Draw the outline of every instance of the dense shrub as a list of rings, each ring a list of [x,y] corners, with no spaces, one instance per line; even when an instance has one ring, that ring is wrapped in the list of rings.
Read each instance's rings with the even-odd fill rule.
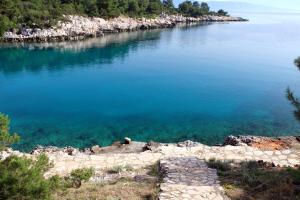
[[[9,127],[10,121],[8,117],[9,116],[4,115],[0,113],[0,151],[4,150],[9,146],[14,143],[19,141],[20,138],[19,137],[16,133],[12,134],[9,131]]]
[[[69,176],[62,178],[56,175],[48,179],[44,179],[44,174],[51,166],[48,157],[44,155],[40,155],[36,160],[30,159],[25,157],[11,156],[0,162],[0,199],[23,200],[45,200],[52,199],[52,193],[59,190],[65,190],[72,187],[79,188],[82,181],[88,181],[94,173],[94,169],[90,168],[86,168],[73,170]]]
[[[70,177],[74,179],[77,179],[81,181],[87,181],[94,175],[95,171],[93,168],[83,168],[81,169],[76,169],[71,172]]]
[[[0,199],[6,199],[39,200],[46,200],[51,198],[51,193],[57,186],[57,182],[54,177],[48,180],[43,177],[44,172],[50,167],[49,160],[45,155],[41,155],[35,160],[23,157],[11,156],[0,162]]]

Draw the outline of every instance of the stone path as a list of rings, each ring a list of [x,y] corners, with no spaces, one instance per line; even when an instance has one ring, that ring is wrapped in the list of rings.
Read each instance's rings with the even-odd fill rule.
[[[160,193],[159,198],[161,200],[221,200],[228,200],[223,189],[220,185],[218,179],[216,170],[208,168],[204,160],[201,160],[195,157],[172,157],[160,160],[160,168],[164,176],[163,181],[160,187],[162,192]]]

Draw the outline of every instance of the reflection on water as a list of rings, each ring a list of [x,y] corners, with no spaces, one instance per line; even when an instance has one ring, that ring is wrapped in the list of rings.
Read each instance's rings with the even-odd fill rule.
[[[286,91],[286,85],[290,86],[296,94],[300,93],[299,71],[290,63],[299,53],[299,49],[295,44],[300,42],[299,34],[300,30],[293,16],[292,23],[280,16],[271,16],[270,22],[275,18],[276,23],[256,23],[252,21],[248,23],[219,23],[185,26],[179,26],[174,29],[144,31],[111,35],[101,38],[75,42],[3,45],[0,49],[0,111],[9,115],[12,119],[12,130],[21,134],[22,142],[16,147],[27,150],[38,144],[85,147],[97,144],[108,145],[127,136],[135,140],[145,141],[152,140],[166,142],[174,142],[190,139],[210,144],[220,143],[228,134],[275,135],[300,134],[300,124],[292,114],[293,108],[282,94]]]
[[[114,34],[99,38],[95,38],[82,41],[70,42],[47,43],[33,44],[9,44],[0,49],[0,59],[2,62],[0,66],[0,71],[6,74],[19,72],[25,70],[35,72],[45,69],[51,71],[62,70],[66,68],[99,64],[112,63],[114,59],[123,59],[130,52],[135,52],[141,46],[147,46],[147,48],[155,48],[156,43],[155,41],[159,39],[161,31],[155,30],[150,31]]]
[[[0,72],[7,74],[19,72],[25,70],[36,72],[45,69],[50,71],[61,70],[68,67],[69,68],[80,66],[94,65],[99,64],[112,63],[114,59],[124,59],[130,51],[133,53],[140,48],[150,48],[155,49],[161,35],[162,30],[157,29],[155,30],[141,31],[118,33],[120,34],[109,34],[104,37],[88,39],[83,41],[63,42],[41,43],[26,43],[4,44],[0,47],[0,59],[2,62],[0,66]],[[207,26],[213,23],[192,23],[190,24],[179,24],[176,28],[183,30],[200,28],[198,26]],[[52,56],[48,56],[50,52]]]

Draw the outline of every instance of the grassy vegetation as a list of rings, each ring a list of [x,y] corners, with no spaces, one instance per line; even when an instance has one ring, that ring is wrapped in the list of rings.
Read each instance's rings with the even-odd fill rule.
[[[107,173],[111,174],[115,174],[128,171],[132,171],[134,170],[132,166],[128,165],[123,166],[121,165],[117,165],[119,166],[115,166],[110,169],[107,170]]]
[[[104,183],[83,183],[81,187],[78,189],[71,188],[67,190],[63,191],[64,190],[57,191],[54,195],[55,200],[66,200],[64,199],[75,200],[97,199],[106,200],[122,200],[120,199],[141,200],[143,199],[148,200],[153,200],[157,199],[158,191],[159,193],[159,188],[156,182],[137,182],[132,179],[124,178],[116,181]]]
[[[213,160],[210,160],[208,163],[209,167],[216,168],[220,177],[221,184],[223,185],[227,194],[232,200],[243,199],[270,200],[281,200],[288,199],[292,200],[300,199],[300,169],[271,167],[264,163],[256,162],[245,162],[238,164]]]
[[[22,27],[40,28],[53,26],[58,20],[62,20],[64,19],[63,15],[81,15],[93,17],[98,17],[109,18],[124,15],[132,17],[151,17],[163,13],[167,13],[171,14],[176,13],[180,13],[189,16],[193,16],[195,17],[210,13],[218,15],[228,15],[225,11],[221,10],[217,13],[211,12],[207,3],[203,3],[199,4],[198,2],[185,1],[179,5],[179,9],[175,8],[172,0],[93,0],[0,0],[0,37],[6,30],[18,30]]]
[[[156,162],[156,163],[150,166],[149,165],[149,170],[148,175],[160,178],[161,174],[160,173],[159,166],[159,162]]]

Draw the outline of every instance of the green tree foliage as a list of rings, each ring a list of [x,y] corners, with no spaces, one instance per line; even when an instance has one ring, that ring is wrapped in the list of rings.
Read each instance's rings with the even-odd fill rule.
[[[180,4],[179,5],[178,9],[180,13],[185,14],[192,13],[193,11],[193,5],[191,1],[186,1]]]
[[[187,16],[198,17],[204,15],[209,14],[210,10],[207,3],[201,3],[200,5],[198,1],[194,1],[194,2],[187,0],[189,1],[182,2],[184,3],[179,4],[178,11],[184,15]]]
[[[218,10],[217,14],[220,16],[227,16],[228,14],[228,12],[227,12],[222,9],[221,9],[219,10]]]
[[[200,7],[202,12],[202,13],[207,14],[209,13],[210,9],[207,3],[206,2],[202,2]]]
[[[294,107],[295,108],[294,115],[296,119],[300,121],[300,100],[296,97],[295,97],[294,93],[289,89],[291,88],[288,88],[286,94],[286,96],[287,98]]]
[[[56,177],[48,179],[48,180],[43,177],[44,172],[50,168],[49,159],[45,155],[41,155],[35,160],[23,157],[11,156],[0,162],[0,199],[4,199],[19,200],[19,199],[26,200],[46,200],[51,198],[51,192],[58,187]]]
[[[12,144],[18,142],[20,138],[16,133],[12,134],[10,134],[9,129],[10,120],[9,120],[8,116],[4,115],[0,113],[0,151],[4,150]]]
[[[0,15],[0,36],[3,35],[4,32],[9,29],[13,27],[14,25],[9,19],[7,16]]]
[[[174,4],[172,0],[163,0],[162,2],[163,4],[164,10],[169,13],[174,13],[175,11],[175,9]]]
[[[292,90],[291,91],[289,87],[286,92],[286,96],[287,98],[294,107],[295,108],[294,113],[295,118],[300,121],[300,99],[295,96]],[[299,70],[300,70],[300,57],[297,57],[299,58],[295,59],[294,63]]]
[[[153,15],[157,15],[161,13],[163,10],[163,6],[160,0],[149,0],[148,9],[147,7],[146,12]]]

